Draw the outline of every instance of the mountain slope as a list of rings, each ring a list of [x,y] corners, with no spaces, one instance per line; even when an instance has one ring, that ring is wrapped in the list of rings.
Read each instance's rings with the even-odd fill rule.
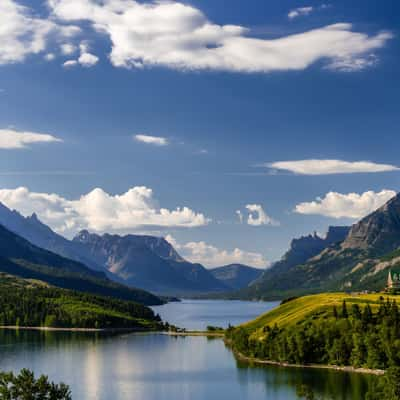
[[[104,272],[113,281],[166,294],[181,294],[202,293],[229,290],[224,284],[217,280],[200,264],[192,264],[183,259],[168,242],[161,238],[150,236],[128,235],[121,240],[115,235],[106,235],[101,241],[105,248],[101,249],[83,240],[84,234],[90,235],[84,231],[71,241],[54,232],[39,220],[35,214],[29,217],[24,217],[16,211],[12,211],[0,203],[0,223],[10,230],[23,237],[35,245],[70,259],[84,264],[92,269]],[[115,245],[110,247],[112,240]],[[101,240],[96,240],[97,244]]]
[[[73,260],[80,262],[93,269],[108,273],[107,270],[102,266],[95,263],[86,253],[86,249],[78,243],[73,242],[54,232],[51,228],[40,221],[35,213],[30,216],[25,217],[15,210],[11,210],[0,202],[0,224],[9,230],[24,238],[34,245]],[[109,276],[112,280],[114,276]]]
[[[255,268],[240,264],[231,264],[226,266],[218,267],[209,270],[214,277],[224,283],[228,287],[232,289],[239,289],[247,287],[250,283],[257,279],[263,272],[263,270]]]
[[[315,234],[301,237],[292,240],[290,247],[281,260],[273,264],[271,268],[267,270],[247,288],[239,292],[239,297],[252,298],[262,297],[277,298],[284,297],[283,291],[295,288],[299,280],[292,273],[293,268],[304,263],[311,258],[317,255],[326,248],[344,240],[351,228],[343,226],[330,226],[326,238],[322,238]]]
[[[352,226],[348,234],[343,241],[331,245],[309,259],[294,265],[288,266],[279,271],[275,265],[274,274],[266,274],[242,295],[263,298],[288,297],[317,292],[345,290],[349,291],[376,290],[382,290],[386,285],[389,268],[400,268],[400,195],[398,194],[384,205]]]
[[[0,225],[0,271],[25,278],[38,279],[59,287],[114,297],[122,299],[135,301],[146,304],[159,304],[163,302],[157,297],[142,290],[130,288],[109,280],[103,272],[93,270],[78,262],[63,257],[38,247]]]
[[[122,236],[105,234],[101,236],[83,230],[72,241],[85,246],[93,261],[104,266],[122,279],[127,284],[153,291],[153,292],[163,294],[183,295],[228,290],[226,286],[215,278],[202,265],[190,263],[183,259],[165,239],[151,236],[133,235]]]

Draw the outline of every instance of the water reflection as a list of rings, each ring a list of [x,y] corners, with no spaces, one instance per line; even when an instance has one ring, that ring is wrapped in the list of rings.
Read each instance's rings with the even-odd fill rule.
[[[6,331],[0,331],[0,369],[16,371],[24,367],[32,368],[37,374],[46,373],[54,380],[67,382],[71,387],[74,399],[95,400],[172,400],[219,400],[223,398],[246,400],[272,399],[277,400],[296,400],[296,386],[301,383],[309,384],[321,398],[336,400],[358,400],[364,398],[369,382],[375,377],[324,370],[308,370],[252,365],[237,360],[221,340],[208,340],[203,337],[172,337],[154,334],[140,334],[106,335],[97,333]]]

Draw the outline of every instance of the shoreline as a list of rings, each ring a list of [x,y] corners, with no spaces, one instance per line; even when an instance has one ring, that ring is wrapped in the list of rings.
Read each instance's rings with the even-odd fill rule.
[[[156,331],[144,329],[145,328],[74,328],[52,327],[46,327],[24,326],[0,326],[0,330],[24,330],[43,331],[47,331],[70,332],[156,332]]]
[[[160,333],[165,335],[172,336],[195,336],[214,337],[218,337],[222,338],[226,335],[222,332],[218,332],[198,331],[193,331],[179,332],[175,332],[170,331],[166,332],[162,332]]]
[[[339,371],[366,374],[380,376],[384,375],[385,371],[378,369],[358,368],[350,366],[342,366],[322,364],[293,364],[285,362],[273,361],[269,360],[265,360],[247,356],[230,347],[226,340],[225,343],[231,350],[234,355],[239,359],[246,362],[258,364],[262,365],[266,365],[277,366],[287,368],[317,369],[327,369]]]

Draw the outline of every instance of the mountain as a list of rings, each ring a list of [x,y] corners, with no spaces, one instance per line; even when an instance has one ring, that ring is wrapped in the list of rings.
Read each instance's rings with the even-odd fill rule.
[[[350,231],[350,227],[342,226],[331,226],[328,230],[326,237],[322,238],[315,233],[303,237],[292,239],[289,250],[284,255],[281,260],[273,264],[272,267],[264,271],[262,275],[252,283],[249,287],[240,292],[240,296],[253,298],[262,297],[266,295],[272,298],[281,297],[281,292],[285,290],[293,279],[291,272],[293,268],[304,263],[311,258],[317,255],[329,247],[344,240]]]
[[[22,216],[17,210],[11,210],[0,202],[0,223],[9,230],[17,234],[37,246],[70,259],[80,262],[93,269],[107,273],[108,271],[102,266],[95,263],[86,253],[86,249],[78,243],[73,242],[56,233],[49,227],[41,222],[35,213],[27,217]],[[113,279],[112,275],[108,276]]]
[[[353,225],[349,234],[342,246],[342,250],[349,249],[364,250],[371,256],[375,255],[379,256],[395,250],[400,246],[400,193],[380,208],[357,223]]]
[[[250,283],[257,279],[263,272],[263,270],[255,268],[240,264],[231,264],[226,266],[218,267],[209,270],[214,277],[223,283],[223,284],[232,289],[239,289],[247,287]]]
[[[63,257],[36,246],[20,236],[0,225],[0,272],[18,276],[22,278],[37,279],[58,287],[68,289],[119,298],[126,300],[130,300],[145,304],[153,305],[162,303],[161,299],[153,295],[142,290],[130,288],[109,280],[103,272],[93,270],[78,262]]]
[[[67,258],[80,262],[93,269],[106,273],[111,280],[121,283],[165,294],[180,295],[194,294],[228,290],[229,288],[213,277],[211,273],[199,264],[193,264],[183,259],[168,242],[161,238],[150,236],[130,235],[122,237],[115,235],[105,235],[101,237],[97,235],[90,235],[87,231],[83,231],[72,240],[67,239],[53,231],[39,220],[35,214],[25,217],[16,211],[12,211],[0,203],[0,223],[10,230],[23,237],[35,245]],[[92,240],[83,240],[86,236]]]
[[[186,262],[165,239],[151,236],[135,235],[128,235],[124,236],[105,234],[101,236],[87,231],[81,231],[73,240],[73,242],[85,246],[91,259],[96,263],[104,266],[110,271],[121,278],[126,284],[150,290],[156,293],[167,295],[186,295],[228,290],[228,287],[218,280],[206,269],[202,265]]]

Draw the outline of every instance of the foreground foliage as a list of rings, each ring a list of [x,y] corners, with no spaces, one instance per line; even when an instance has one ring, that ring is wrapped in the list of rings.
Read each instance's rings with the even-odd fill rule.
[[[63,383],[57,384],[48,381],[48,377],[43,375],[36,379],[35,378],[34,373],[26,369],[22,369],[18,376],[11,372],[0,372],[0,399],[5,400],[71,400],[71,393],[68,386]]]
[[[320,364],[349,366],[374,369],[385,369],[395,366],[400,366],[400,313],[395,298],[380,299],[377,303],[368,301],[368,297],[350,298],[349,301],[344,300],[340,305],[326,305],[316,304],[312,312],[303,306],[305,301],[321,299],[320,295],[290,302],[269,313],[252,323],[228,330],[227,337],[231,343],[233,348],[246,356],[280,362],[285,362],[293,364]],[[273,325],[267,324],[262,326],[261,321],[275,321]],[[299,320],[296,310],[303,316]],[[287,317],[281,318],[280,311]],[[280,326],[275,322],[280,321]]]
[[[149,308],[140,304],[108,297],[100,296],[52,287],[36,281],[29,281],[7,276],[0,276],[0,326],[48,327],[59,328],[127,328],[158,329],[162,328],[159,317]]]

